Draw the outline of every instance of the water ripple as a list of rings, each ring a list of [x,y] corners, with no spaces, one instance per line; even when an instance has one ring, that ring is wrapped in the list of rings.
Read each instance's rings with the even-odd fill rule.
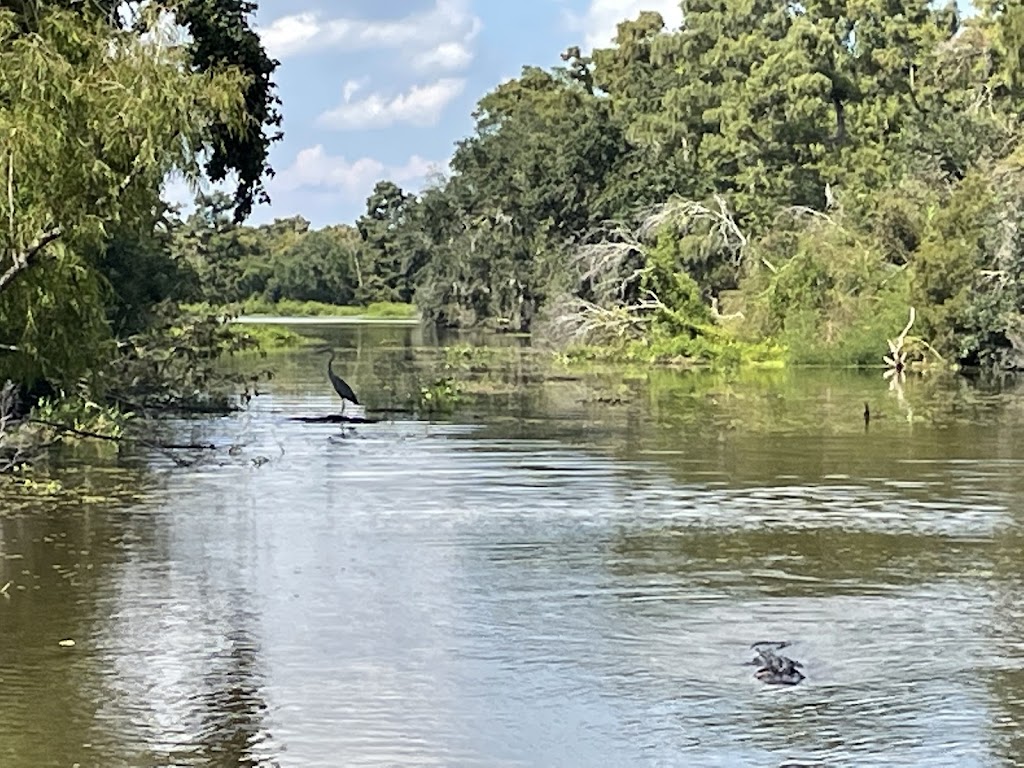
[[[231,458],[182,470],[154,455],[159,487],[147,501],[0,527],[0,582],[13,577],[24,589],[0,605],[0,724],[2,765],[367,766],[702,765],[997,765],[1020,753],[1024,703],[1024,593],[1019,456],[895,460],[863,454],[844,471],[825,468],[810,481],[794,468],[801,449],[789,444],[786,463],[744,472],[730,443],[669,445],[659,452],[627,450],[577,429],[578,444],[522,429],[512,439],[470,423],[385,422],[349,430],[292,421],[291,416],[334,406],[328,398],[297,395],[266,398],[250,413],[181,428],[219,446],[242,446]],[[793,688],[766,687],[752,677],[751,641],[791,639],[789,654],[803,662],[807,680]],[[59,721],[56,712],[70,725],[54,736],[39,724]],[[807,463],[819,458],[814,445],[803,448]]]

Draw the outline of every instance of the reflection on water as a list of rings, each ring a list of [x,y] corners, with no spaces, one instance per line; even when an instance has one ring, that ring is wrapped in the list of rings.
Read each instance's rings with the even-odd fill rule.
[[[271,391],[238,416],[181,425],[187,436],[241,449],[186,470],[156,455],[137,479],[138,500],[0,512],[0,583],[15,582],[0,608],[0,766],[549,766],[1002,765],[1024,760],[1024,609],[1021,411],[1015,399],[965,388],[920,396],[914,409],[935,415],[929,422],[907,422],[879,379],[806,373],[742,381],[659,373],[615,407],[593,401],[590,379],[529,384],[475,403],[446,424],[394,419],[348,432],[289,419],[338,409],[317,357],[298,353],[283,360]],[[373,412],[414,390],[421,344],[408,330],[359,328],[339,332],[337,365]],[[808,677],[793,688],[765,687],[752,678],[750,642],[788,638]],[[860,414],[866,399],[877,417],[866,432]]]

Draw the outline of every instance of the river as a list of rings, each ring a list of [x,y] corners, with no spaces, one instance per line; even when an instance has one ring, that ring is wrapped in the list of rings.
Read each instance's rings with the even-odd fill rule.
[[[423,376],[423,339],[416,328],[363,326],[324,330],[340,351],[335,366],[382,421],[348,430],[293,419],[339,411],[320,357],[301,350],[271,358],[279,373],[243,413],[177,424],[180,437],[219,446],[190,467],[158,452],[69,460],[64,478],[90,492],[0,511],[0,638],[0,764],[5,768],[156,766],[586,766],[988,766],[1024,764],[1024,400],[1010,388],[913,378],[896,393],[877,374],[809,371],[743,375],[632,371],[543,379],[515,354],[496,386],[432,421],[389,411]],[[807,678],[797,686],[766,686],[753,677],[751,642],[787,639]]]

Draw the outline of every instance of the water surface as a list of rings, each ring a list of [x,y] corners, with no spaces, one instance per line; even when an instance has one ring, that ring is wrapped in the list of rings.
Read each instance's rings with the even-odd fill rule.
[[[467,402],[449,418],[430,421],[384,410],[385,420],[350,431],[291,419],[338,411],[319,358],[301,351],[275,361],[280,374],[243,414],[178,424],[179,435],[221,447],[192,467],[180,467],[159,452],[72,463],[67,481],[101,490],[128,483],[123,500],[52,501],[0,512],[0,583],[13,582],[0,606],[0,764],[7,768],[50,766],[542,766],[1013,765],[1024,759],[1024,577],[1024,452],[1018,439],[1024,410],[1017,395],[959,382],[908,381],[901,399],[876,375],[806,372],[734,378],[704,374],[613,372],[543,382],[524,360],[504,371],[506,386]],[[375,413],[402,403],[426,377],[421,335],[412,328],[358,326],[330,330],[340,352],[336,366]],[[766,687],[752,677],[750,642],[788,638],[808,677],[799,687]],[[867,430],[861,413],[867,400],[874,415]]]

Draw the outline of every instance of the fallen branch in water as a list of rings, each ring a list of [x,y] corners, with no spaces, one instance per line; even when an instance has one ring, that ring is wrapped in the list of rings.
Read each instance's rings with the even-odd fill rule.
[[[379,423],[380,420],[376,419],[361,417],[351,417],[338,414],[331,414],[322,416],[295,416],[289,420],[307,423],[327,423],[334,424],[338,423],[349,424],[368,424]]]
[[[191,415],[224,416],[238,412],[241,408],[227,403],[186,403],[178,402],[156,403],[149,402],[145,404],[130,400],[114,393],[107,396],[108,400],[116,404],[124,410],[145,416],[168,415],[177,415],[186,416]]]
[[[550,337],[563,341],[578,343],[608,343],[640,338],[644,335],[655,311],[666,308],[653,292],[647,292],[647,298],[631,303],[605,307],[578,297],[567,297],[562,300],[563,311],[551,321]]]
[[[122,439],[120,436],[115,436],[98,433],[87,430],[82,430],[68,425],[41,419],[32,418],[27,420],[27,423],[36,424],[54,429],[62,433],[71,434],[80,437],[118,442]]]
[[[123,435],[109,435],[73,427],[69,425],[42,419],[27,419],[28,423],[38,424],[68,434],[88,439],[95,439],[113,442],[133,442],[150,448],[172,450],[216,450],[216,445],[209,443],[169,443],[155,442],[141,438]]]

